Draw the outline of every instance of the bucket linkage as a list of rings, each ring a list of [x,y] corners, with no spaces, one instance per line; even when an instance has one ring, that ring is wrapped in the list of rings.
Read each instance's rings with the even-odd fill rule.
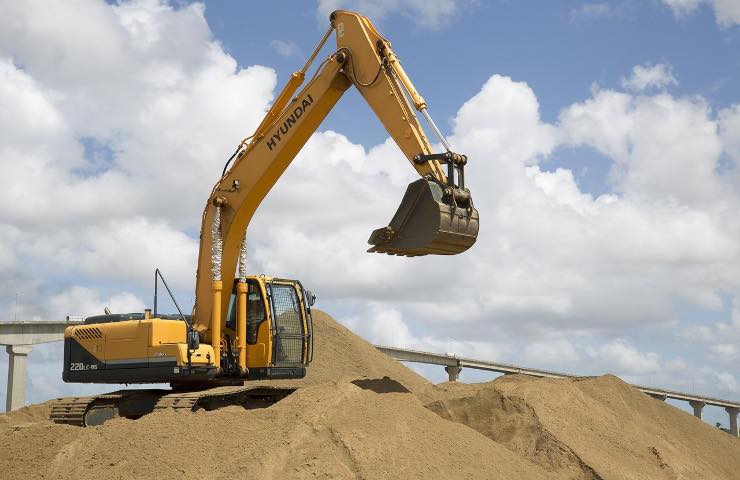
[[[371,246],[368,252],[405,256],[418,256],[430,254],[441,255],[452,255],[464,252],[474,244],[477,238],[479,227],[479,215],[473,204],[470,192],[464,185],[464,167],[468,157],[450,152],[440,154],[418,155],[413,159],[417,164],[435,160],[448,165],[447,183],[443,183],[430,175],[409,184],[400,205],[388,226],[373,231],[368,241]],[[455,173],[457,169],[459,185],[455,185]]]

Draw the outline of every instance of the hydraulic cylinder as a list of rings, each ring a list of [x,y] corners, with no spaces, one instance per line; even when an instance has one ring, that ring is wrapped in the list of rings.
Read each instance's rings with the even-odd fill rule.
[[[246,347],[247,343],[246,338],[247,306],[247,298],[248,284],[242,278],[237,284],[237,333],[238,363],[240,371],[242,375],[246,373]]]
[[[213,304],[211,323],[211,342],[214,353],[213,365],[220,369],[221,347],[221,306],[222,284],[222,280],[212,280]]]

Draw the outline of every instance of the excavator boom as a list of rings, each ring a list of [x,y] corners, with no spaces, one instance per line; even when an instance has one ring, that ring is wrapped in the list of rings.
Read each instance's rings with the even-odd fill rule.
[[[464,182],[465,156],[451,151],[446,141],[439,135],[447,151],[435,153],[414,111],[419,110],[429,120],[434,131],[439,132],[428,115],[426,103],[413,86],[387,40],[381,36],[368,19],[360,14],[341,10],[331,13],[331,26],[303,68],[294,74],[248,143],[239,151],[233,164],[216,184],[203,214],[197,278],[194,323],[196,329],[207,334],[212,329],[214,306],[213,281],[217,277],[227,286],[233,281],[239,253],[249,222],[263,199],[345,91],[354,84],[421,178],[409,186],[400,206],[388,226],[373,231],[369,238],[370,252],[407,256],[417,256],[431,254],[448,255],[460,253],[471,247],[477,238],[479,218]],[[319,66],[315,76],[294,96],[312,60],[332,32],[339,48]],[[220,312],[226,311],[228,298],[221,297]],[[221,232],[221,238],[207,233],[215,229]]]

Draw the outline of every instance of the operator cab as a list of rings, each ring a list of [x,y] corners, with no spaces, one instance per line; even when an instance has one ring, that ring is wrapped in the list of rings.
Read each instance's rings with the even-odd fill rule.
[[[300,281],[273,278],[262,276],[246,277],[247,290],[246,307],[246,355],[249,380],[272,378],[301,378],[305,376],[306,368],[313,358],[313,346],[311,308],[315,301],[315,295],[304,289]],[[221,350],[222,361],[221,365],[225,370],[237,369],[237,345],[238,317],[237,286],[240,280],[235,279],[232,289],[224,331],[224,337],[227,348]]]

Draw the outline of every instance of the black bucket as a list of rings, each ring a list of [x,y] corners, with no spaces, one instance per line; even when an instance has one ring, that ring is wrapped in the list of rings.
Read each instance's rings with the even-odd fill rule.
[[[464,252],[475,243],[479,228],[479,220],[478,211],[474,208],[468,191],[457,190],[455,195],[450,194],[445,196],[443,189],[452,190],[442,184],[424,179],[420,179],[409,184],[398,209],[388,226],[373,231],[368,241],[372,246],[367,252],[406,256],[418,256],[430,254],[439,255],[452,255]],[[458,196],[457,204],[451,199]]]

